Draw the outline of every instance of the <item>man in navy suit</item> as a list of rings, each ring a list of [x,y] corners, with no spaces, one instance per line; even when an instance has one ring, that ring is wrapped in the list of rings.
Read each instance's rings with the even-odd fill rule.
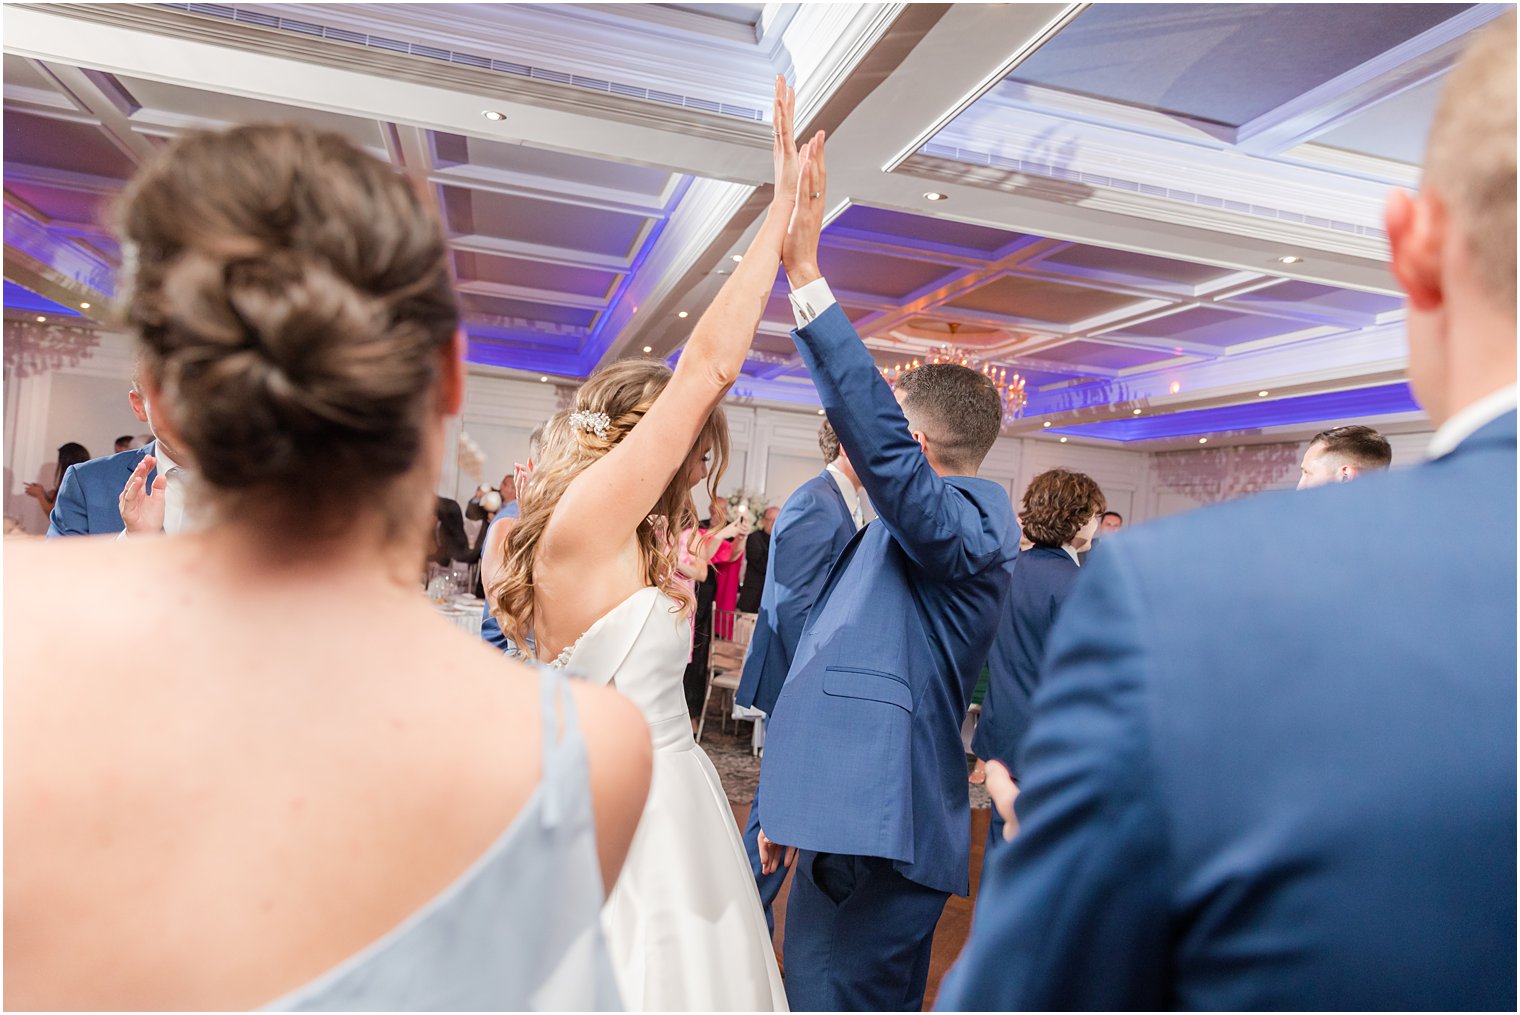
[[[1023,496],[1018,517],[1025,537],[1034,545],[1021,553],[1014,568],[1012,585],[989,657],[989,683],[972,744],[973,753],[983,761],[1002,761],[1018,780],[1017,753],[1031,718],[1030,704],[1049,632],[1078,577],[1080,566],[1074,544],[1091,539],[1107,503],[1097,483],[1085,474],[1056,467],[1033,477]],[[1003,841],[1003,821],[994,807],[989,826],[989,850]]]
[[[1408,298],[1409,377],[1415,394],[1437,428],[1425,465],[1308,491],[1263,496],[1142,526],[1106,547],[1079,582],[1055,627],[1023,752],[1018,837],[987,859],[971,940],[938,995],[941,1006],[974,1010],[1108,1009],[1313,1010],[1516,1009],[1516,491],[1515,24],[1513,11],[1479,35],[1450,77],[1434,122],[1420,194],[1392,194],[1386,216],[1393,271]]]
[[[747,653],[736,698],[738,705],[756,708],[770,715],[787,676],[803,626],[832,564],[860,526],[859,480],[827,419],[819,430],[819,444],[826,466],[823,472],[800,486],[786,502],[776,520],[771,536],[769,561],[752,639]],[[785,877],[785,869],[764,872],[758,844],[760,825],[759,788],[757,783],[744,838],[769,927],[774,928],[773,903]]]
[[[797,867],[789,898],[784,946],[788,999],[797,1010],[919,1010],[922,1005],[934,930],[949,895],[969,892],[970,812],[961,726],[1008,591],[1019,536],[1006,489],[974,475],[1001,430],[1002,401],[989,379],[954,363],[927,365],[900,378],[895,397],[817,269],[817,242],[823,211],[822,149],[816,140],[783,256],[800,327],[793,334],[827,413],[879,517],[854,537],[833,566],[806,623],[773,715],[761,772],[761,847],[768,870],[790,853]]]
[[[71,466],[64,474],[50,518],[47,538],[81,535],[118,534],[129,528],[138,531],[166,529],[164,506],[169,500],[174,502],[168,521],[169,531],[177,531],[183,519],[181,490],[177,487],[170,494],[167,480],[159,483],[160,471],[179,477],[177,461],[185,461],[156,438],[140,448],[124,451]],[[143,460],[150,455],[156,459],[144,477],[139,496],[134,497],[127,509],[134,525],[124,525],[122,510],[124,489]],[[151,424],[151,410],[135,375],[128,401],[139,421]],[[140,515],[148,520],[145,528],[137,525]],[[155,494],[163,495],[161,499],[153,500]]]

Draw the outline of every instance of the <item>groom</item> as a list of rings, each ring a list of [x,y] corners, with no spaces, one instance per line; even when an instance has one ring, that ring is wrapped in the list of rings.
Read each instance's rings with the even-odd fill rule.
[[[840,440],[880,518],[854,536],[836,561],[806,622],[772,719],[761,772],[761,851],[767,870],[795,852],[797,869],[788,903],[784,944],[787,992],[793,1010],[921,1010],[934,931],[949,895],[969,893],[970,815],[961,725],[1006,597],[1019,536],[1006,489],[975,474],[999,434],[1003,406],[990,380],[959,364],[930,364],[901,377],[894,396],[817,269],[817,243],[822,224],[822,153],[810,163],[783,254],[799,328],[793,334]]]

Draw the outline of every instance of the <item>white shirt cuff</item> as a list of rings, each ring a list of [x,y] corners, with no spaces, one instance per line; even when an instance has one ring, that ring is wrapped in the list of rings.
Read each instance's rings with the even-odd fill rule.
[[[806,326],[837,302],[824,278],[821,277],[789,293],[789,297],[794,313],[796,323],[799,328]]]

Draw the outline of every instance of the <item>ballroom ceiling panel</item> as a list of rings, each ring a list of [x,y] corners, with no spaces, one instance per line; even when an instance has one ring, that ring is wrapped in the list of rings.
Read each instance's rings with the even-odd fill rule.
[[[1058,324],[1071,324],[1121,308],[1134,302],[1134,296],[1010,275],[998,278],[949,301],[947,306],[959,309],[984,312],[1010,318],[1021,318]]]
[[[1428,30],[1472,6],[1463,4],[1142,4],[1100,3],[1089,6],[1065,30],[1018,66],[1012,80],[1236,127]]]

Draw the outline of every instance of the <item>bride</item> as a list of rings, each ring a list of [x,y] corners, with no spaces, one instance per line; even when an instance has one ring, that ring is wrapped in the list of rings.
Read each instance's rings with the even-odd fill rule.
[[[725,464],[729,436],[720,401],[736,380],[775,279],[784,235],[797,200],[797,182],[822,134],[798,151],[792,137],[793,92],[777,78],[773,145],[775,192],[761,228],[730,278],[697,323],[673,372],[657,360],[620,361],[600,370],[578,390],[566,437],[538,467],[522,502],[520,520],[509,537],[506,562],[490,596],[503,628],[517,645],[534,645],[537,657],[597,682],[609,683],[639,705],[650,728],[656,752],[649,800],[621,876],[608,899],[603,917],[623,998],[631,1010],[786,1010],[783,986],[747,857],[717,773],[692,736],[681,680],[692,649],[691,594],[678,573],[676,536],[696,525],[690,489],[705,478],[712,492]]]

